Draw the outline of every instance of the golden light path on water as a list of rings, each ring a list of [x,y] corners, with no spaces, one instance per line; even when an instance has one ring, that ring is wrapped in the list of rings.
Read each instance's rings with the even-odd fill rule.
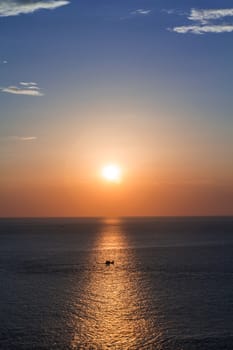
[[[103,222],[102,230],[99,234],[95,247],[95,261],[83,288],[82,296],[76,300],[76,305],[78,310],[73,319],[74,333],[71,349],[109,349],[113,350],[118,349],[153,349],[152,343],[156,337],[160,337],[159,330],[156,335],[153,329],[155,321],[149,318],[150,312],[148,302],[149,285],[143,279],[139,272],[134,269],[134,263],[137,258],[133,250],[128,248],[129,243],[125,234],[122,228],[123,226],[120,220],[109,220]],[[114,265],[105,266],[105,260],[114,260]],[[90,262],[93,258],[93,251],[90,251]]]

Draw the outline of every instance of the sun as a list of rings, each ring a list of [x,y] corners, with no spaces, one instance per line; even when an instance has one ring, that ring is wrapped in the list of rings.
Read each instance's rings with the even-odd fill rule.
[[[114,164],[108,164],[103,167],[101,173],[102,177],[107,181],[115,183],[119,183],[121,180],[122,173],[121,169],[118,165]]]

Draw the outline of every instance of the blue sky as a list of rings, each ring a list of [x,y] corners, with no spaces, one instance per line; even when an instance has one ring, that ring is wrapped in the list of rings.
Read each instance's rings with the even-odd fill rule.
[[[50,98],[74,89],[98,89],[102,86],[108,90],[113,85],[121,90],[124,84],[126,89],[144,82],[147,88],[137,92],[149,95],[154,98],[152,90],[156,85],[169,92],[182,95],[187,101],[191,100],[198,104],[212,101],[210,108],[211,114],[221,103],[227,118],[232,111],[232,105],[230,97],[233,83],[231,66],[232,58],[232,33],[224,32],[224,26],[231,26],[233,15],[225,16],[223,10],[231,10],[230,1],[215,2],[213,7],[213,1],[175,1],[159,1],[151,0],[131,1],[79,1],[0,1],[0,13],[5,4],[11,4],[18,16],[10,16],[12,11],[2,10],[1,25],[1,89],[19,85],[20,81],[36,82],[45,96],[40,101],[41,105]],[[188,19],[195,10],[193,17],[201,17],[201,9],[216,11],[222,9],[223,15],[216,19],[208,19],[212,14],[206,14],[207,23]],[[176,33],[180,30],[186,31],[190,27],[213,28],[223,26],[223,33]],[[1,93],[1,104],[5,107],[12,98]],[[57,9],[43,9],[32,12],[35,6],[43,8],[44,2]],[[28,3],[28,14],[23,14],[23,3]]]
[[[88,146],[96,136],[100,141],[100,151],[109,146],[115,156],[117,147],[132,147],[146,156],[147,167],[155,162],[155,147],[162,154],[169,154],[167,162],[171,164],[173,151],[177,163],[187,161],[192,169],[209,163],[208,173],[218,181],[226,182],[231,186],[232,170],[233,86],[233,3],[228,0],[216,1],[126,0],[122,1],[110,0],[63,0],[39,1],[0,0],[0,107],[0,156],[4,177],[14,177],[20,162],[33,165],[36,161],[38,170],[59,150],[55,157],[56,162],[63,161],[70,149],[77,146],[77,159],[82,159],[83,153],[88,160],[98,145],[92,148]],[[102,129],[106,130],[106,142],[103,141]],[[143,136],[140,144],[140,131]],[[118,137],[113,131],[118,130]]]

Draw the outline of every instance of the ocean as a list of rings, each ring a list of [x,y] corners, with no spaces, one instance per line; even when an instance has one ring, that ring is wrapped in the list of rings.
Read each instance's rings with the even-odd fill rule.
[[[218,350],[233,349],[233,217],[173,218],[133,218],[111,219],[98,218],[60,219],[0,219],[0,349],[25,350],[33,349],[48,350],[72,350],[76,349],[103,350],[151,349],[166,350]],[[106,260],[114,261],[114,264],[105,265]]]

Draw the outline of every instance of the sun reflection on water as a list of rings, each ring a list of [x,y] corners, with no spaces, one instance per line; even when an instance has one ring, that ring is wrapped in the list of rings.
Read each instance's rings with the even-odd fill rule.
[[[145,303],[146,298],[145,293],[149,292],[146,284],[142,289],[141,276],[134,270],[133,263],[136,258],[135,253],[127,248],[129,243],[123,230],[123,226],[121,220],[108,220],[103,222],[102,231],[99,233],[94,250],[90,252],[90,259],[95,259],[95,263],[89,272],[83,290],[82,297],[77,300],[77,312],[74,317],[73,324],[75,329],[71,349],[151,349],[150,344],[137,343],[144,339],[150,339],[150,321],[145,315],[145,308],[149,307]],[[114,264],[106,267],[105,260],[114,260]]]

